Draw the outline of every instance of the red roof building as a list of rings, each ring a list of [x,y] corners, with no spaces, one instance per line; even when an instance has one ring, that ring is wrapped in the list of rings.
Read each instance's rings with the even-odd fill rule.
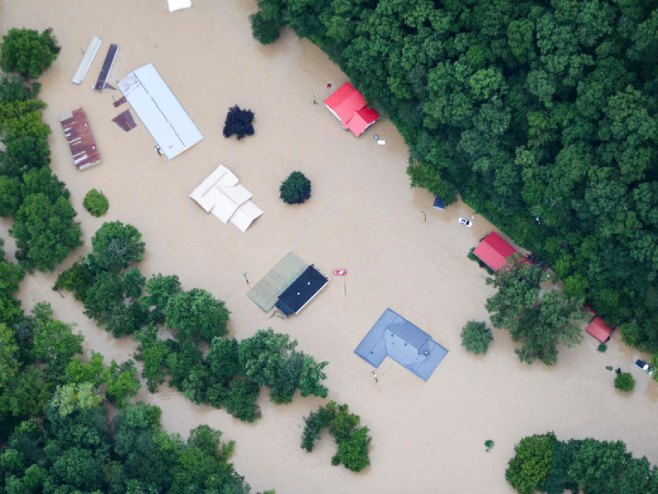
[[[505,265],[507,258],[511,256],[517,252],[515,248],[506,241],[496,232],[492,232],[482,240],[473,253],[492,270],[497,271]]]
[[[376,122],[380,117],[376,111],[366,106],[366,102],[362,94],[357,90],[348,81],[326,99],[324,100],[324,104],[341,123],[344,129],[350,130],[358,138],[365,130]]]
[[[605,323],[601,317],[597,316],[589,323],[586,329],[587,333],[588,333],[602,343],[608,342],[611,336],[613,330],[610,326]]]

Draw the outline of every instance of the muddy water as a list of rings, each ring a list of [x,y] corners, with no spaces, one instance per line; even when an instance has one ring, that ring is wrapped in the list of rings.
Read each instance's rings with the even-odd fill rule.
[[[153,396],[142,390],[141,399],[162,406],[164,427],[181,435],[202,422],[223,430],[225,438],[238,441],[234,464],[256,490],[274,487],[281,493],[324,492],[510,492],[503,473],[516,441],[523,435],[553,430],[561,437],[591,437],[625,440],[633,452],[658,463],[656,415],[657,388],[637,371],[638,389],[628,397],[615,392],[607,364],[630,370],[635,353],[621,347],[616,334],[606,355],[596,352],[596,343],[588,337],[577,349],[563,351],[555,369],[518,363],[507,335],[499,331],[487,357],[473,357],[460,349],[459,331],[466,321],[487,319],[483,304],[490,292],[483,271],[465,255],[492,226],[476,214],[472,230],[456,224],[457,217],[474,214],[461,202],[442,213],[431,208],[431,195],[409,188],[406,174],[407,148],[389,121],[383,120],[358,140],[340,129],[338,122],[312,98],[324,99],[329,81],[335,89],[346,77],[317,48],[286,31],[276,45],[263,47],[252,41],[247,17],[256,8],[250,0],[219,1],[197,0],[192,9],[169,15],[164,0],[118,0],[111,3],[88,0],[7,0],[0,5],[0,26],[52,27],[63,48],[59,58],[43,80],[46,118],[52,129],[53,168],[69,188],[88,240],[102,221],[118,219],[136,225],[148,246],[143,272],[177,273],[186,288],[203,287],[227,302],[232,312],[231,332],[240,339],[268,326],[293,335],[303,350],[331,363],[327,370],[331,398],[347,403],[373,431],[372,467],[357,476],[330,465],[333,446],[326,437],[312,455],[299,449],[302,417],[321,401],[299,398],[288,406],[273,406],[262,396],[263,419],[251,426],[240,423],[221,411],[189,404],[178,392],[165,388]],[[91,90],[110,41],[121,49],[110,83],[143,64],[153,62],[206,138],[171,162],[158,156],[143,125],[126,134],[109,120],[125,108],[112,106],[113,92],[96,93]],[[356,345],[385,308],[389,306],[431,333],[450,353],[426,384],[393,362],[384,361],[375,383],[368,365],[352,353]],[[347,268],[348,277],[332,279],[326,290],[297,317],[287,321],[267,316],[247,298],[243,272],[256,281],[291,249],[327,273],[337,267]],[[219,162],[228,166],[254,194],[253,200],[265,213],[246,234],[207,215],[186,196]],[[88,347],[115,359],[127,359],[135,350],[130,340],[113,340],[86,318],[70,294],[63,298],[50,289],[55,275],[36,275],[25,279],[20,295],[26,308],[47,299],[62,320],[76,321]],[[102,155],[103,165],[80,173],[74,168],[57,120],[60,114],[84,106]],[[224,139],[220,132],[227,108],[235,103],[255,110],[256,135],[241,141]],[[302,207],[284,206],[278,198],[278,184],[293,170],[302,170],[313,182],[313,198]],[[104,43],[83,85],[75,86],[69,82],[92,35],[102,36]],[[112,204],[103,220],[90,217],[81,207],[83,195],[92,187],[102,188]],[[491,453],[484,453],[483,441],[493,439],[496,444]],[[371,136],[376,131],[388,144],[378,147]],[[0,224],[4,238],[9,223]]]

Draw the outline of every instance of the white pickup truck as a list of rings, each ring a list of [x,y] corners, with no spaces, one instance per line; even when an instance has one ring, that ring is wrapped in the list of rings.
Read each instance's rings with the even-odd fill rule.
[[[651,376],[653,376],[656,370],[652,367],[646,362],[643,360],[639,359],[635,361],[636,368],[637,367],[645,372]]]

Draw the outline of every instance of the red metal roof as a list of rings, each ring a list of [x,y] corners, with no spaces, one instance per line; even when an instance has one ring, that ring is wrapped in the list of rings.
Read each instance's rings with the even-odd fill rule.
[[[59,118],[76,167],[81,170],[100,164],[101,160],[92,132],[87,120],[86,114],[82,108],[78,108],[71,113],[63,115]]]
[[[343,128],[348,129],[357,137],[363,133],[369,126],[379,119],[379,114],[373,109],[366,107],[366,102],[362,94],[357,90],[347,81],[337,90],[323,101],[325,105],[341,122]]]
[[[365,130],[379,119],[379,114],[372,108],[366,107],[354,112],[352,117],[347,124],[347,128],[358,138]]]
[[[592,336],[602,343],[606,343],[609,339],[613,330],[610,326],[605,323],[601,317],[597,316],[591,321],[586,330]]]
[[[506,241],[496,232],[492,232],[485,237],[474,251],[474,254],[488,266],[495,271],[499,270],[503,265],[504,267],[507,258],[516,253],[516,249]]]

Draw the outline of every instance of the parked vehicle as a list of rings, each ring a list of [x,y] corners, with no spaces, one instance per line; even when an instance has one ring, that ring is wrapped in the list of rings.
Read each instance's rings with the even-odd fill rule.
[[[460,224],[465,226],[469,228],[472,227],[472,221],[462,217],[460,217],[458,221]]]
[[[655,368],[651,367],[646,361],[639,359],[635,361],[635,365],[642,370],[651,376],[653,376],[655,372]]]

